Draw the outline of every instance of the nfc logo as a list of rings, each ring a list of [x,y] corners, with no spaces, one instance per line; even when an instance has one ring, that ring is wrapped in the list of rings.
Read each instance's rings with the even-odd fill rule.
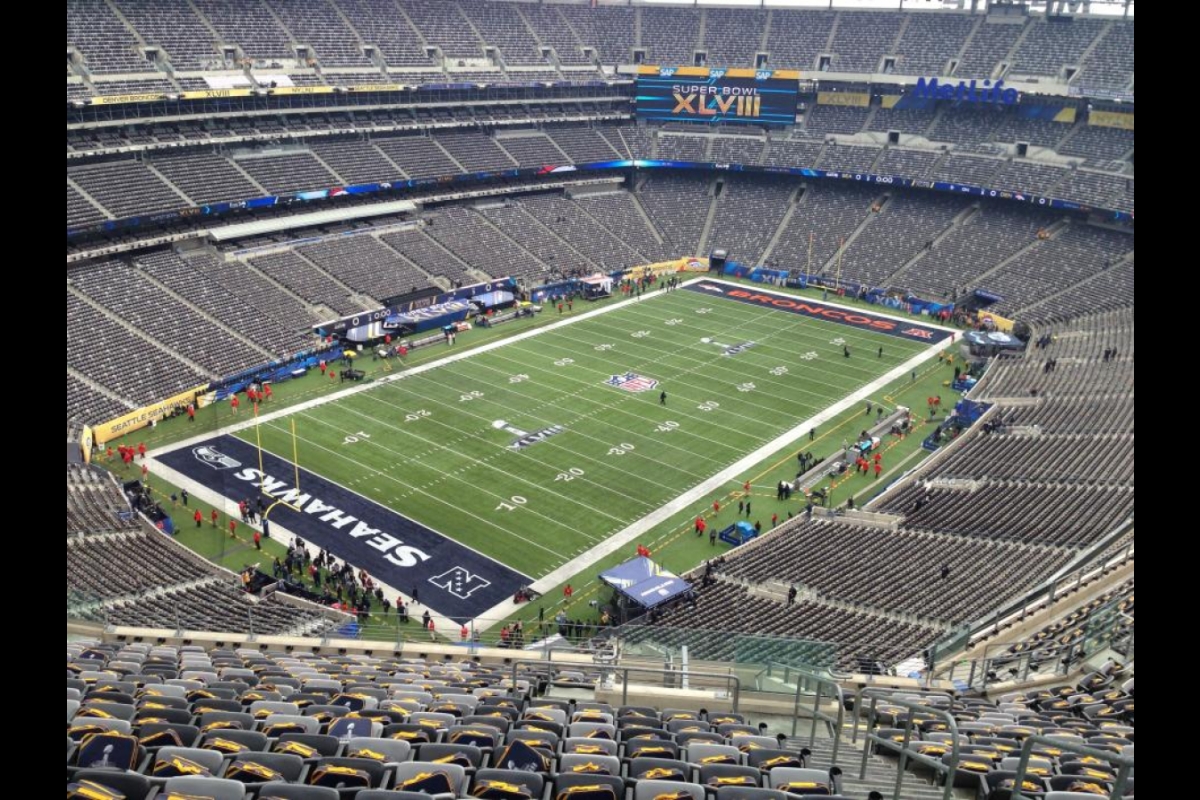
[[[460,599],[468,599],[474,592],[492,585],[489,581],[472,573],[460,566],[456,566],[441,574],[428,579],[430,583],[445,590]]]

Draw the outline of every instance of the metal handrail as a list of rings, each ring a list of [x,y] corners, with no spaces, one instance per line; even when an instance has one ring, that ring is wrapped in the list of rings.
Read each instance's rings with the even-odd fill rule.
[[[943,697],[952,702],[954,697],[948,691],[918,687],[903,689],[895,687],[871,686],[860,686],[854,695],[854,704],[855,714],[851,740],[852,745],[857,743],[860,720],[862,719],[863,700],[875,697],[890,698],[899,694]]]
[[[953,777],[960,761],[960,744],[957,723],[952,714],[948,711],[892,697],[872,695],[860,771],[860,780],[866,777],[868,761],[872,752],[872,744],[899,752],[900,759],[898,765],[896,782],[892,796],[893,800],[900,800],[906,768],[910,759],[928,767],[937,773],[945,773],[943,800],[951,800],[953,791]],[[943,718],[947,723],[952,740],[950,761],[948,763],[910,750],[913,721],[913,712],[931,714]],[[881,698],[910,712],[905,723],[903,743],[899,744],[872,732],[875,725],[876,705]]]
[[[1016,773],[1011,800],[1026,800],[1021,790],[1034,746],[1039,744],[1050,745],[1056,748],[1105,761],[1118,767],[1118,771],[1109,800],[1123,800],[1127,783],[1134,766],[1134,758],[1116,754],[1078,744],[1071,740],[1052,736],[1032,735],[1025,739],[1021,751],[1020,759]]]
[[[777,665],[785,668],[785,684],[791,673],[795,673],[797,679],[793,714],[792,737],[797,736],[801,698],[809,681],[816,686],[813,696],[810,733],[808,744],[810,748],[814,746],[818,721],[823,722],[831,729],[832,748],[831,755],[832,763],[836,764],[843,728],[845,709],[845,698],[843,689],[836,681],[816,673],[789,665]],[[832,715],[820,710],[822,699],[827,697],[835,701],[837,710],[836,715]],[[832,690],[827,694],[822,691],[827,687]]]
[[[736,674],[698,671],[692,670],[683,671],[678,669],[619,665],[597,665],[598,671],[609,673],[622,673],[622,705],[628,705],[629,674],[634,673],[651,674],[674,678],[682,677],[719,679],[725,682],[727,694],[731,696],[730,712],[737,713],[740,700],[741,680]],[[547,666],[547,662],[543,660],[514,660],[512,664],[512,683],[515,688],[518,680],[518,668],[522,666],[540,667],[543,672]],[[581,669],[591,669],[591,667],[579,665]]]

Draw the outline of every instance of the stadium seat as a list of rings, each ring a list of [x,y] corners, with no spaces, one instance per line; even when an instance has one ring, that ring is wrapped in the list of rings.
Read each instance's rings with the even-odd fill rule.
[[[690,795],[692,800],[705,800],[705,788],[697,784],[685,782],[654,780],[638,780],[634,787],[633,800],[654,800],[663,796],[674,797],[681,795]]]
[[[440,774],[445,775],[454,792],[459,796],[465,795],[468,787],[468,776],[466,771],[461,765],[450,763],[406,762],[395,767],[393,779],[395,788],[404,791],[420,791],[426,793],[439,793],[428,789],[407,789],[407,785],[423,785],[420,780],[425,776],[432,774]]]
[[[101,784],[119,792],[126,797],[133,798],[146,798],[151,790],[151,783],[145,776],[137,773],[117,771],[108,769],[80,769],[70,778],[68,782],[89,781]]]
[[[788,800],[789,796],[787,793],[773,789],[736,786],[722,786],[716,788],[715,800]]]
[[[558,772],[568,774],[598,774],[616,776],[621,775],[621,761],[615,756],[596,754],[585,754],[565,753],[558,757]]]
[[[615,740],[598,738],[568,738],[562,741],[561,748],[563,753],[591,753],[599,751],[615,757],[619,751],[619,744]]]
[[[212,800],[244,800],[247,796],[247,790],[244,784],[237,781],[208,777],[176,777],[167,781],[163,789],[168,795],[173,794],[212,798]]]
[[[338,791],[332,788],[273,782],[264,784],[259,788],[255,800],[336,800],[340,797]],[[361,792],[356,797],[365,797],[365,793]]]

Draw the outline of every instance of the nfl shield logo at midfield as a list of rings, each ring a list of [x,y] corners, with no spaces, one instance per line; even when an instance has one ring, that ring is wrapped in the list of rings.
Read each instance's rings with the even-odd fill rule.
[[[606,384],[630,392],[638,393],[655,389],[659,384],[658,380],[640,375],[633,372],[628,372],[621,375],[614,375],[605,381]]]

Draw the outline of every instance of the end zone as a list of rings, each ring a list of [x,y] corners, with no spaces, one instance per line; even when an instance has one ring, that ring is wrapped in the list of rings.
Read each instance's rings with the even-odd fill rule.
[[[838,323],[864,330],[919,342],[935,344],[951,338],[955,331],[937,325],[914,322],[903,318],[824,301],[819,301],[793,295],[783,294],[708,278],[687,283],[684,288],[689,291],[714,295],[750,305]]]
[[[366,497],[302,468],[299,491],[294,485],[295,465],[265,450],[260,471],[258,448],[233,436],[223,435],[157,455],[155,461],[232,503],[262,494],[288,501],[270,513],[271,527],[277,525],[361,569],[409,598],[418,587],[421,604],[459,622],[476,618],[515,594],[516,590],[532,583],[532,579]]]

